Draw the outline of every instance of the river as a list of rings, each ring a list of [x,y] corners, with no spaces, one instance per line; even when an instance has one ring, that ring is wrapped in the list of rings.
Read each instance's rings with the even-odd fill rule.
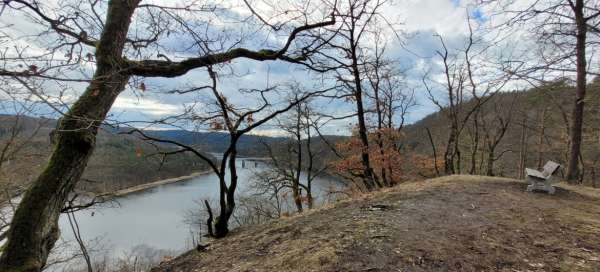
[[[74,213],[83,239],[92,247],[99,247],[104,249],[104,254],[114,258],[130,253],[137,248],[152,249],[158,251],[179,253],[192,247],[191,239],[193,230],[191,225],[185,222],[192,210],[204,209],[198,203],[204,199],[215,200],[218,195],[218,181],[213,174],[206,174],[183,181],[167,184],[119,197],[115,199],[118,204],[104,205]],[[248,195],[252,193],[249,187],[250,181],[256,171],[268,170],[269,166],[263,161],[239,158],[238,165],[239,186],[236,192],[238,196]],[[328,192],[332,190],[339,190],[343,185],[334,179],[318,177],[313,182],[313,191],[317,204],[328,201],[331,196]],[[61,240],[73,242],[74,236],[67,215],[62,215],[59,222],[61,230]]]

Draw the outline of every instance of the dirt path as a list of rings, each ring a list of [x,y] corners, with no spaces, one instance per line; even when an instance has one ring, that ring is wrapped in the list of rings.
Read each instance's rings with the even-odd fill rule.
[[[600,271],[600,191],[594,189],[562,186],[554,196],[526,193],[524,183],[515,180],[474,176],[451,176],[418,183],[405,184],[384,192],[375,193],[358,200],[340,202],[333,207],[313,211],[301,216],[282,219],[263,225],[244,228],[236,231],[229,237],[211,244],[206,252],[193,251],[158,267],[153,271],[413,271]],[[372,205],[383,205],[381,210]]]

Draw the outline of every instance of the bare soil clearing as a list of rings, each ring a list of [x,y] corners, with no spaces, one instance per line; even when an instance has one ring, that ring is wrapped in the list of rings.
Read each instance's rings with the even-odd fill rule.
[[[214,242],[204,252],[192,251],[157,267],[152,271],[410,271],[600,271],[600,190],[561,184],[555,195],[525,192],[526,184],[517,180],[476,176],[451,176],[415,183],[410,183],[355,199],[340,202],[328,207],[261,225],[237,229],[230,237]]]

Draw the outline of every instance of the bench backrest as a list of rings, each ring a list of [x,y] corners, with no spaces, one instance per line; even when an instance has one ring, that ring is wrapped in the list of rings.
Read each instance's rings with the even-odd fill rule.
[[[547,177],[552,175],[560,168],[560,164],[557,163],[552,161],[548,161],[544,166],[543,169],[542,174]]]

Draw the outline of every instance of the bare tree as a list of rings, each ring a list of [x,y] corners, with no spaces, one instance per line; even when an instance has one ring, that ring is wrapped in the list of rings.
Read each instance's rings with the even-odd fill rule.
[[[512,122],[513,114],[513,108],[515,104],[517,96],[514,96],[510,102],[508,100],[509,108],[501,108],[497,105],[504,105],[504,103],[498,102],[488,106],[493,107],[493,111],[490,116],[482,120],[481,125],[484,135],[484,141],[487,154],[486,175],[491,176],[495,176],[494,167],[495,162],[501,158],[506,153],[512,151],[511,149],[505,149],[498,153],[497,149],[505,136]],[[502,96],[497,96],[496,99],[501,100],[505,98]]]
[[[423,83],[428,93],[429,98],[447,118],[450,124],[444,154],[444,174],[462,173],[462,152],[460,142],[461,136],[468,124],[472,121],[476,130],[473,134],[478,134],[481,112],[482,107],[511,80],[512,76],[495,67],[488,67],[485,58],[492,57],[490,48],[498,44],[493,40],[486,40],[481,32],[480,28],[474,29],[469,16],[467,22],[469,33],[465,40],[464,48],[455,51],[449,48],[443,38],[439,35],[441,49],[436,52],[442,63],[444,82],[428,79],[429,73],[423,77]],[[471,153],[472,157],[477,152],[477,142],[473,142]],[[442,89],[445,94],[440,97],[435,94],[436,87]],[[474,172],[474,162],[472,158],[470,172]],[[479,137],[472,137],[472,141],[478,141]]]
[[[290,112],[287,116],[282,116],[278,121],[278,127],[288,135],[288,139],[282,144],[269,145],[265,142],[273,168],[268,170],[269,173],[264,173],[257,179],[257,183],[261,183],[268,187],[273,187],[292,191],[293,201],[298,212],[303,212],[305,202],[308,209],[312,209],[314,203],[313,190],[312,192],[314,179],[325,172],[328,168],[328,164],[318,164],[318,157],[328,150],[316,150],[313,143],[316,139],[314,133],[314,128],[319,126],[319,117],[315,115],[309,103],[302,103],[295,106],[294,111]]]
[[[357,134],[362,145],[361,152],[362,173],[360,177],[362,181],[362,187],[367,190],[372,190],[383,186],[374,171],[369,153],[369,133],[366,119],[367,111],[365,99],[365,87],[367,78],[365,72],[367,59],[365,55],[367,39],[372,29],[379,27],[375,19],[381,16],[380,12],[386,1],[376,0],[353,0],[349,1],[334,2],[335,11],[334,16],[341,23],[334,28],[326,28],[327,35],[315,33],[324,43],[324,50],[316,54],[314,59],[309,66],[314,70],[333,73],[340,92],[337,97],[353,103],[356,111],[357,125]]]
[[[393,170],[391,158],[389,152],[399,152],[400,146],[392,139],[394,134],[400,133],[404,126],[406,121],[406,116],[411,108],[416,105],[413,91],[407,92],[405,84],[403,84],[403,73],[397,67],[401,64],[385,56],[387,46],[382,34],[381,29],[376,29],[374,34],[375,44],[373,49],[365,66],[365,73],[368,83],[366,95],[372,101],[375,118],[374,125],[377,146],[379,155],[378,156],[381,166],[378,173],[380,179],[385,186],[391,186],[399,182],[393,179]],[[395,146],[391,149],[386,147],[386,142],[393,142]]]
[[[181,117],[195,123],[198,126],[207,125],[214,130],[223,130],[229,134],[229,142],[227,147],[220,157],[220,162],[215,162],[196,148],[173,140],[162,139],[148,135],[143,130],[133,129],[128,133],[137,133],[145,140],[175,145],[180,149],[163,153],[165,156],[185,152],[191,152],[207,163],[219,180],[219,208],[218,216],[212,217],[213,213],[208,201],[204,201],[209,215],[208,223],[208,231],[210,236],[217,238],[225,237],[229,231],[229,220],[233,214],[235,207],[235,194],[238,182],[236,161],[237,157],[237,145],[239,140],[243,135],[268,122],[279,115],[292,109],[304,101],[312,97],[325,94],[328,90],[301,93],[298,89],[293,89],[298,95],[282,107],[275,109],[268,96],[278,88],[273,86],[263,90],[243,90],[245,95],[255,95],[259,97],[260,104],[254,108],[250,108],[243,106],[237,106],[231,103],[226,96],[217,89],[217,74],[210,65],[207,69],[212,82],[209,88],[213,94],[210,102],[202,105],[209,105],[208,109],[204,108],[199,112],[188,110],[189,114]],[[226,174],[229,174],[228,181]]]
[[[20,103],[17,101],[11,99],[0,101],[0,106],[8,113],[14,113],[9,115],[0,116],[0,120],[2,123],[0,130],[0,177],[3,177],[5,172],[5,166],[18,157],[36,156],[33,154],[24,154],[26,153],[32,153],[25,150],[32,142],[35,137],[39,134],[40,130],[48,120],[32,120],[32,122],[28,122],[28,118],[27,114],[34,114],[34,110],[35,105],[31,104]],[[1,187],[9,191],[14,191],[11,189],[23,190],[22,185],[16,184],[11,184]],[[8,188],[15,186],[18,188]],[[31,123],[29,127],[28,123]],[[10,195],[14,195],[12,192]]]
[[[441,36],[440,41],[442,45],[442,51],[436,52],[442,61],[445,79],[445,83],[435,82],[445,88],[446,94],[444,98],[445,102],[436,97],[434,90],[426,75],[423,79],[423,83],[429,94],[429,98],[449,120],[449,131],[444,154],[444,174],[450,174],[460,173],[461,165],[461,152],[459,142],[460,137],[466,125],[471,117],[481,105],[483,101],[479,100],[474,100],[478,102],[471,106],[467,105],[469,91],[467,85],[468,78],[466,64],[454,56],[450,56],[450,52]],[[473,45],[469,43],[468,47]]]
[[[510,28],[516,25],[523,26],[525,30],[533,34],[539,50],[531,51],[536,53],[533,60],[515,60],[511,62],[536,63],[532,65],[528,64],[511,71],[533,82],[545,82],[547,77],[555,77],[571,76],[576,83],[576,87],[571,117],[571,126],[569,134],[570,139],[567,172],[567,179],[571,182],[578,181],[580,176],[580,166],[583,119],[587,80],[589,74],[597,74],[597,62],[587,52],[596,48],[600,32],[600,5],[595,1],[573,0],[534,1],[527,4],[512,0],[506,1],[500,0],[496,1],[482,1],[488,4],[497,4],[509,18],[503,22]]]
[[[206,44],[212,39],[198,34],[192,22],[200,22],[198,29],[205,29],[200,14],[216,14],[214,9],[195,3],[172,7],[149,4],[141,4],[139,0],[116,1],[65,1],[57,5],[46,5],[40,1],[13,0],[3,2],[2,10],[22,14],[46,29],[39,32],[53,39],[55,44],[43,45],[46,49],[43,54],[33,57],[15,54],[7,59],[0,71],[0,76],[25,83],[32,78],[52,80],[83,82],[89,84],[86,89],[64,113],[54,134],[54,150],[45,169],[25,194],[14,215],[0,261],[0,267],[10,271],[40,271],[45,264],[49,253],[59,235],[57,224],[60,212],[69,194],[78,182],[94,148],[99,126],[105,119],[114,101],[126,87],[132,77],[177,77],[195,69],[243,58],[260,61],[275,60],[300,61],[311,51],[311,47],[293,48],[294,41],[301,32],[334,24],[333,19],[314,23],[306,22],[296,27],[285,27],[289,37],[276,49],[267,48],[259,50],[232,47],[223,47],[217,52],[204,50]],[[177,25],[180,32],[193,40],[198,55],[179,59],[159,53],[159,59],[153,59],[154,49],[162,48],[159,42],[171,34],[171,25]],[[96,68],[92,77],[80,79],[74,76],[74,71],[85,66],[84,62]],[[135,17],[141,30],[129,33],[135,13],[148,15]],[[186,21],[180,13],[188,13],[193,19]],[[233,207],[222,207],[225,214]]]
[[[28,114],[33,115],[36,107],[36,103],[27,103],[16,99],[7,95],[7,99],[0,99],[0,109],[8,114],[0,116],[0,243],[6,239],[11,218],[16,208],[16,204],[14,198],[23,192],[28,186],[27,182],[23,180],[15,181],[10,169],[15,166],[19,159],[34,157],[39,155],[29,148],[40,133],[41,128],[45,125],[48,120],[40,119],[42,120],[28,119]],[[4,87],[0,87],[4,92]]]

